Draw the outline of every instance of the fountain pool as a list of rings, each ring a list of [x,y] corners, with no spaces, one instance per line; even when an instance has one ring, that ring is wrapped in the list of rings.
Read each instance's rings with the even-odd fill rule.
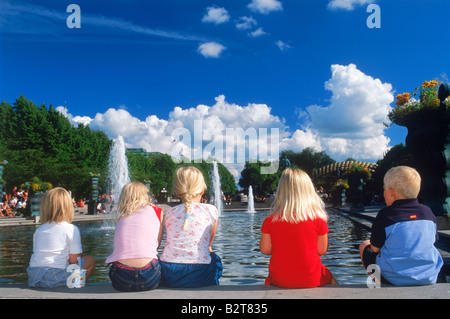
[[[220,218],[216,237],[213,244],[213,249],[222,259],[224,267],[223,276],[220,281],[220,285],[248,284],[246,285],[263,284],[268,272],[269,257],[259,252],[260,229],[264,219],[267,215],[268,211],[258,211],[250,215],[245,211],[238,212],[223,212]],[[360,261],[358,246],[360,242],[371,237],[369,232],[340,215],[330,212],[329,227],[329,249],[326,255],[322,257],[323,264],[327,266],[339,282],[343,284],[365,284],[367,275]],[[32,242],[33,234],[37,226],[14,226],[12,227],[2,227],[0,234],[0,283],[27,283],[27,276],[26,271],[32,251]],[[80,229],[82,236],[82,241],[85,254],[93,255],[96,260],[96,269],[88,283],[95,283],[109,282],[108,269],[104,262],[107,256],[112,253],[114,236],[114,228],[105,227],[102,221],[96,222],[85,222],[75,223]],[[165,242],[163,238],[160,250],[164,247]]]

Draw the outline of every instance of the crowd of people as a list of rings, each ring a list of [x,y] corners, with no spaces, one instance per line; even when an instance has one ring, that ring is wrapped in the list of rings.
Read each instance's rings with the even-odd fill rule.
[[[24,215],[24,210],[25,210],[28,197],[28,193],[27,190],[18,189],[15,185],[10,193],[2,192],[2,196],[0,204],[0,217],[7,217],[11,218],[20,217]]]

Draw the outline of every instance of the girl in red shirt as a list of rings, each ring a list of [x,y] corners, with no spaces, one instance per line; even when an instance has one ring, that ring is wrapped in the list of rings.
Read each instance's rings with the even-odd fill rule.
[[[266,285],[273,285],[285,288],[309,288],[331,284],[338,284],[330,272],[321,262],[320,256],[325,254],[328,248],[328,236],[327,215],[323,201],[318,195],[310,178],[303,170],[288,168],[282,173],[279,183],[276,197],[273,206],[273,211],[265,220],[261,229],[262,233],[260,243],[261,252],[271,256],[269,267],[269,274],[265,282]]]

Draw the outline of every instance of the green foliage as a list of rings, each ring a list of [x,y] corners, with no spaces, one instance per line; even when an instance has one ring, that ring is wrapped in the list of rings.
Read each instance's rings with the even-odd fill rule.
[[[375,191],[382,195],[383,192],[383,179],[385,174],[390,168],[404,165],[413,167],[412,156],[407,147],[402,143],[400,143],[391,148],[385,155],[383,159],[379,160],[377,163],[378,166],[373,174],[374,185]]]
[[[291,163],[292,167],[301,169],[307,173],[307,174],[312,177],[313,170],[337,162],[328,155],[323,151],[319,152],[309,147],[304,149],[299,153],[289,150],[283,151],[280,156],[280,158],[287,157]]]
[[[150,186],[152,193],[158,195],[164,187],[170,196],[173,192],[173,181],[175,170],[181,166],[193,166],[199,169],[203,174],[207,188],[205,194],[209,194],[212,185],[211,180],[211,176],[213,168],[212,163],[203,160],[199,163],[196,161],[184,162],[176,164],[169,155],[163,154],[152,154],[145,156],[140,153],[127,152],[127,156],[130,172],[131,180],[141,182],[150,181]],[[233,176],[224,165],[218,162],[218,168],[221,181],[221,187],[223,192],[233,194],[237,190]]]
[[[256,163],[247,162],[244,168],[241,173],[241,177],[239,181],[239,186],[246,189],[250,186],[254,189],[254,193],[260,195],[267,195],[272,193],[277,189],[279,178],[283,169],[280,167],[278,172],[273,174],[261,174],[261,167],[268,165],[258,160]]]
[[[91,130],[88,126],[80,125],[76,127],[72,126],[68,119],[50,105],[49,109],[43,104],[38,106],[21,95],[12,106],[3,101],[0,105],[0,157],[8,161],[4,171],[4,177],[8,191],[14,186],[18,186],[34,177],[38,177],[42,180],[49,182],[54,186],[59,186],[70,190],[78,197],[89,197],[91,183],[89,172],[95,170],[104,171],[106,168],[111,142],[104,132]]]

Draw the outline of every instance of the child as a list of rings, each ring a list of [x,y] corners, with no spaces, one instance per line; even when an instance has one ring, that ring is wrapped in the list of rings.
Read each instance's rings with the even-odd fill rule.
[[[387,207],[380,210],[372,226],[371,239],[364,242],[360,245],[360,255],[365,268],[372,264],[378,265],[381,275],[382,282],[399,286],[416,285],[426,285],[436,283],[439,271],[443,264],[442,258],[433,243],[437,240],[437,229],[435,216],[427,206],[420,204],[417,199],[420,189],[421,179],[419,174],[415,169],[405,166],[400,166],[390,169],[384,176],[384,196]]]
[[[214,239],[217,227],[218,215],[217,208],[211,205],[199,203],[206,187],[202,173],[194,167],[181,167],[175,172],[174,185],[174,194],[181,198],[183,204],[176,206],[168,211],[164,222],[166,233],[166,243],[161,258],[162,275],[161,286],[170,287],[199,287],[213,285],[219,285],[219,279],[222,274],[222,264],[220,258],[212,252],[211,246]]]
[[[87,270],[87,280],[93,272],[95,266],[95,262],[92,256],[86,256],[82,257],[82,248],[80,232],[77,226],[71,224],[74,215],[72,203],[69,193],[65,189],[57,187],[46,192],[42,200],[40,208],[40,219],[42,224],[36,230],[33,237],[33,253],[30,260],[30,264],[27,269],[28,275],[28,285],[31,287],[52,288],[62,286],[66,286],[66,280],[72,274],[65,271],[70,264],[77,264],[77,257],[81,257],[81,263],[80,267]]]
[[[298,169],[287,168],[283,172],[280,179],[276,196],[273,206],[273,212],[264,220],[261,230],[260,251],[265,254],[271,255],[269,266],[269,274],[265,282],[266,285],[273,285],[285,288],[309,288],[331,284],[337,284],[331,273],[321,262],[320,255],[324,255],[328,248],[328,236],[327,216],[322,200],[316,192],[313,183],[306,173]]]
[[[116,226],[114,240],[114,249],[113,254],[106,259],[105,263],[112,263],[109,274],[113,287],[119,291],[144,291],[154,289],[159,286],[161,275],[161,269],[158,259],[157,250],[161,242],[162,236],[162,220],[163,216],[161,208],[154,206],[147,187],[143,184],[135,182],[131,182],[124,186],[121,193],[118,204],[119,219]]]

